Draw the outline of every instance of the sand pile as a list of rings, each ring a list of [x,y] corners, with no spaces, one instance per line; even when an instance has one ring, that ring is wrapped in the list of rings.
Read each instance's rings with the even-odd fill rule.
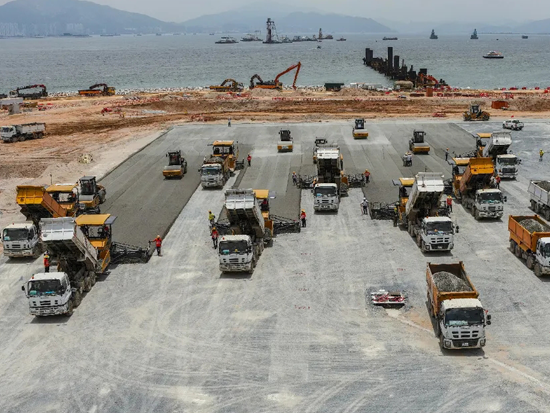
[[[471,287],[462,279],[449,272],[442,271],[433,274],[434,281],[438,289],[442,291],[455,292],[472,291]]]

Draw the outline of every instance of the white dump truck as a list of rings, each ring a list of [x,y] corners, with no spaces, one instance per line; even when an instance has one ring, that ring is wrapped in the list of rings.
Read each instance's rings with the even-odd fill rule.
[[[549,194],[550,190],[550,181],[542,180],[531,180],[528,189],[530,195],[530,199],[531,209],[538,214],[541,214],[546,220],[550,221],[550,198]]]
[[[2,126],[0,129],[0,136],[4,142],[8,143],[11,142],[24,141],[28,139],[38,139],[43,138],[46,130],[46,123],[29,123],[27,124],[22,124],[7,126]]]
[[[487,144],[483,149],[482,156],[492,158],[496,174],[502,178],[514,179],[517,177],[520,161],[515,154],[508,153],[509,148],[512,144],[512,137],[510,132],[493,132]]]
[[[417,244],[423,252],[438,251],[449,251],[453,249],[454,245],[454,234],[458,229],[449,217],[445,216],[438,216],[440,205],[440,199],[444,189],[443,177],[441,173],[427,172],[420,172],[415,176],[414,183],[405,205],[405,208],[399,208],[399,223],[406,228],[409,234],[416,239]]]
[[[251,189],[231,189],[226,191],[225,198],[225,205],[229,222],[229,232],[234,235],[225,235],[220,238],[218,247],[219,257],[219,268],[223,273],[232,272],[245,272],[252,273],[264,249],[264,238],[269,230],[266,228],[260,205],[253,190]]]
[[[332,147],[319,147],[316,152],[317,164],[317,182],[314,186],[313,190],[314,200],[314,211],[338,211],[341,196],[347,194],[348,186],[348,182],[347,177],[343,175],[343,158],[338,146]]]
[[[51,258],[52,264],[57,265],[57,271],[34,274],[22,288],[28,298],[30,314],[37,316],[64,315],[71,315],[74,309],[80,305],[83,293],[91,290],[96,281],[96,275],[104,272],[110,261],[111,231],[112,222],[117,218],[107,215],[83,215],[77,218],[70,217],[56,218],[45,218],[41,220],[41,239]]]
[[[36,257],[40,254],[42,250],[39,235],[39,231],[35,224],[31,221],[20,223],[13,223],[4,228],[2,235],[2,239],[4,254],[5,255],[11,258],[20,257]]]
[[[484,347],[486,342],[485,326],[491,324],[491,316],[487,314],[478,298],[479,294],[470,280],[465,270],[463,262],[447,264],[440,264],[428,263],[426,273],[428,303],[431,316],[435,318],[436,328],[436,334],[440,340],[441,349],[472,349]]]
[[[222,188],[230,177],[231,173],[229,166],[229,158],[223,158],[219,156],[212,156],[203,160],[203,164],[199,170],[201,177],[201,186],[204,188]]]

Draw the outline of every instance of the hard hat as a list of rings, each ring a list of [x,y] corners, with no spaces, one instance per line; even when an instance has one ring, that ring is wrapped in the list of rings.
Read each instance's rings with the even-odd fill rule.
[[[449,149],[450,148],[446,148],[447,152]]]
[[[210,213],[211,213],[211,210],[207,211]]]
[[[160,235],[157,235],[157,238],[160,238]]]
[[[297,172],[294,171],[291,173],[295,174]]]
[[[212,230],[216,230],[215,226],[214,228],[213,226]]]

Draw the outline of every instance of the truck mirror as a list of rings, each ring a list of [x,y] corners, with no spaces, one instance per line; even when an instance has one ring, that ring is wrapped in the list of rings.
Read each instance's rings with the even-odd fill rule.
[[[487,320],[486,324],[489,325],[491,325],[491,321],[489,320]]]
[[[504,196],[504,202],[507,202],[507,196]]]
[[[26,290],[25,291],[25,286],[23,286],[25,285],[21,286],[22,291],[25,292]]]
[[[459,233],[459,227],[457,224],[456,229],[456,233]]]
[[[491,320],[492,318],[493,317],[489,314],[488,316],[487,314],[487,320]]]

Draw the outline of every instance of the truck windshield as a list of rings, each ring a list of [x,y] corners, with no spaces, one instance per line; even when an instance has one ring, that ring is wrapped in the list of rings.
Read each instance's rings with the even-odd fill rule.
[[[220,169],[215,167],[203,167],[201,171],[201,175],[206,176],[210,176],[217,175],[220,173]]]
[[[317,197],[328,196],[336,195],[336,188],[334,187],[318,187],[316,188],[315,189],[315,194],[313,194]]]
[[[517,158],[498,158],[498,163],[502,165],[516,165],[517,163]]]
[[[1,130],[1,132],[6,133],[12,132],[13,128],[11,127],[2,127]]]
[[[550,257],[550,244],[546,244],[542,246],[542,248],[541,252],[544,257]]]
[[[247,242],[243,240],[233,240],[229,241],[221,241],[219,245],[219,250],[220,254],[227,255],[233,253],[242,254],[246,253],[247,247]]]
[[[215,146],[213,149],[213,154],[216,155],[226,155],[233,154],[234,151],[232,146]]]
[[[436,235],[440,233],[451,233],[453,229],[452,222],[428,222],[426,225],[426,231],[428,235]]]
[[[479,195],[479,199],[481,203],[497,203],[502,202],[502,194],[498,192],[490,192],[488,193],[482,193]]]
[[[446,312],[445,317],[445,326],[456,326],[477,325],[482,324],[484,319],[483,313],[483,309],[479,308],[457,308],[453,309],[450,309]]]
[[[59,280],[42,280],[30,281],[28,284],[28,294],[32,296],[39,295],[53,295],[58,293],[61,288],[61,284]]]
[[[54,200],[55,200],[59,203],[71,203],[76,201],[76,196],[77,195],[72,192],[51,192],[50,194]]]
[[[28,229],[24,228],[6,228],[3,232],[3,239],[6,241],[24,241],[28,240],[29,233]]]

